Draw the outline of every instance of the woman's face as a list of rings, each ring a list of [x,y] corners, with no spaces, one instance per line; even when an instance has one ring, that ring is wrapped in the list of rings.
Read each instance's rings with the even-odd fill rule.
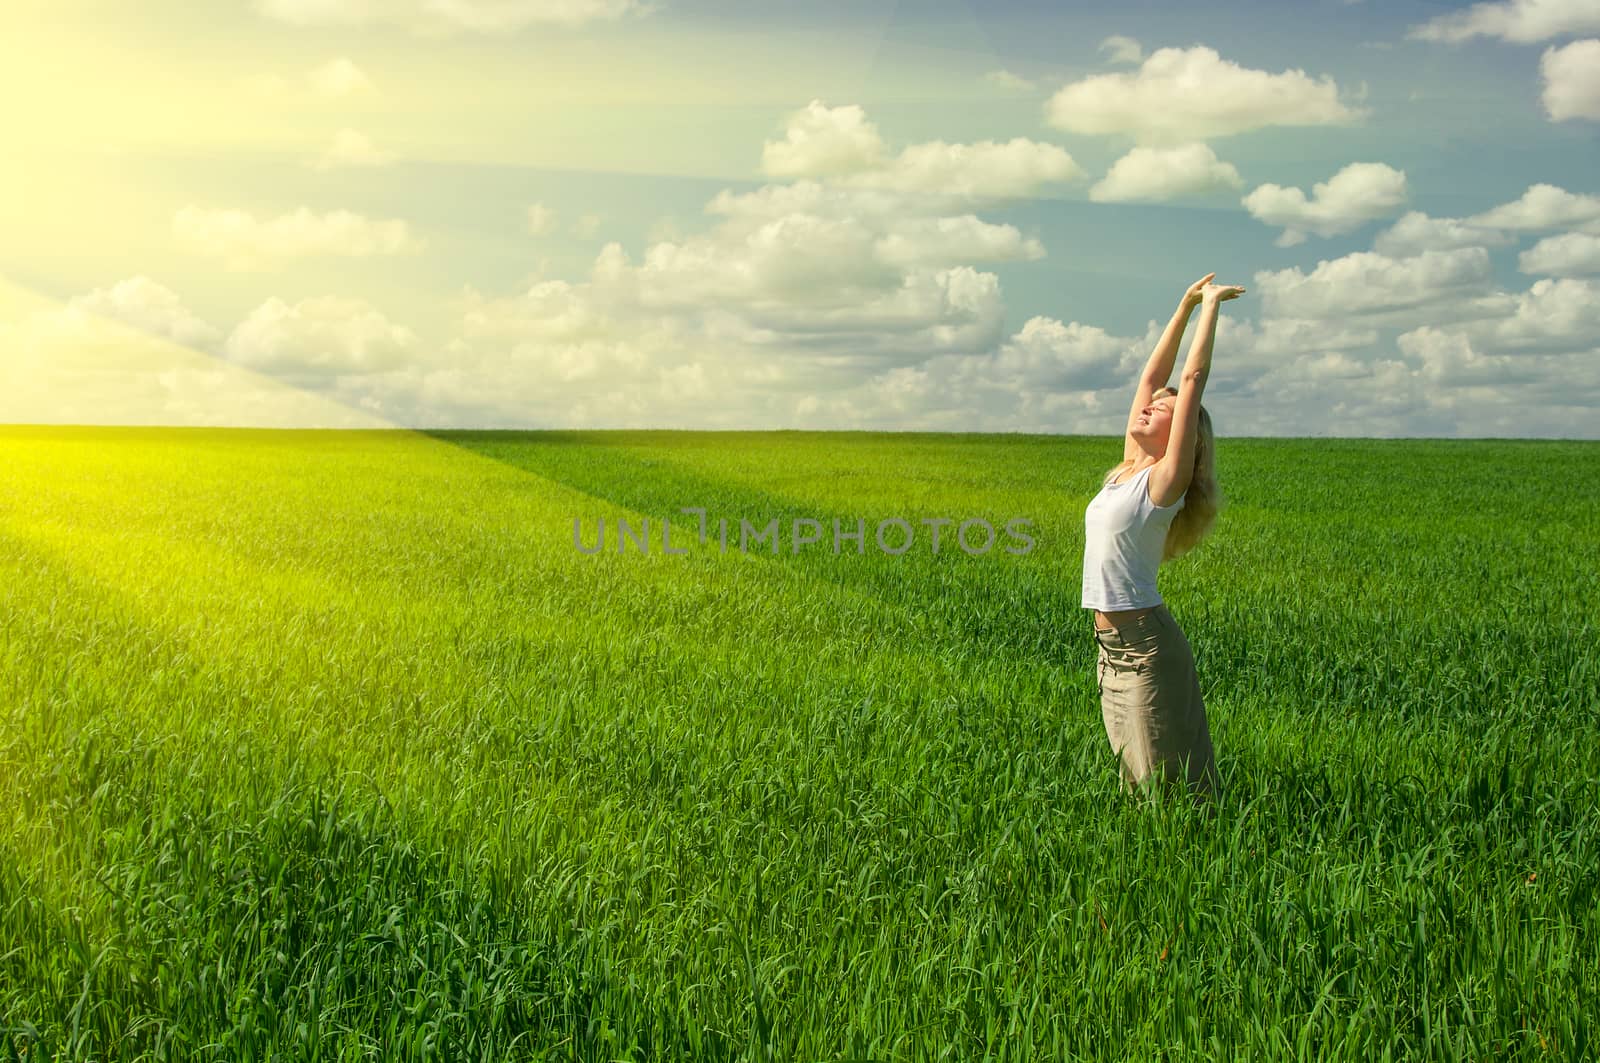
[[[1163,395],[1152,399],[1141,412],[1136,421],[1134,432],[1135,437],[1158,445],[1159,449],[1163,450],[1170,433],[1175,397],[1170,395]]]

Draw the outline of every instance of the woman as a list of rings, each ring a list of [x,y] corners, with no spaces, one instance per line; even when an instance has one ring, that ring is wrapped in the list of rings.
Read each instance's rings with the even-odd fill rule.
[[[1215,477],[1211,421],[1200,400],[1210,364],[1219,304],[1243,294],[1243,287],[1212,284],[1213,272],[1189,287],[1142,374],[1128,419],[1123,462],[1112,469],[1085,513],[1086,537],[1082,607],[1094,610],[1103,719],[1112,748],[1119,754],[1125,789],[1184,780],[1200,797],[1214,796],[1219,783],[1210,734],[1191,647],[1156,590],[1159,563],[1190,551],[1210,529],[1221,500]],[[1165,386],[1190,315],[1198,305],[1202,313],[1178,389]]]

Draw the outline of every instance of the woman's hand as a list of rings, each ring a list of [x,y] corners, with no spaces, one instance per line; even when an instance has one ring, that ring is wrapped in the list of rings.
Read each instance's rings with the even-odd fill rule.
[[[1202,294],[1204,287],[1215,277],[1215,272],[1207,274],[1188,288],[1183,298],[1182,304],[1186,310],[1192,310],[1202,302]]]
[[[1243,294],[1245,290],[1242,286],[1228,285],[1220,285],[1209,283],[1203,286],[1201,293],[1202,304],[1209,303],[1218,303],[1236,298]]]

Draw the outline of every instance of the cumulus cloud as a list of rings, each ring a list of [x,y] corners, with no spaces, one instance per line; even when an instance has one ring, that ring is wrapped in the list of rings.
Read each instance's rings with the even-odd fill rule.
[[[1519,199],[1466,219],[1468,224],[1512,231],[1535,231],[1562,228],[1572,228],[1600,235],[1600,196],[1570,193],[1554,185],[1539,183],[1529,187]]]
[[[1508,317],[1456,325],[1425,325],[1398,336],[1397,347],[1418,366],[1420,376],[1437,387],[1479,391],[1500,422],[1500,434],[1592,436],[1593,407],[1600,398],[1600,369],[1595,361],[1600,349],[1594,337],[1600,309],[1593,282],[1544,280],[1516,296],[1515,311]]]
[[[1490,247],[1503,246],[1514,242],[1514,238],[1499,229],[1471,224],[1455,218],[1433,218],[1421,211],[1409,211],[1374,239],[1374,251],[1394,259],[1418,255],[1425,251],[1444,251],[1477,246]]]
[[[1129,360],[1130,339],[1114,336],[1099,327],[1038,316],[1031,318],[994,353],[961,358],[952,362],[950,378],[963,391],[997,390],[1006,393],[1079,390],[1090,391],[1113,386],[1124,381],[1124,369]]]
[[[582,282],[542,280],[507,298],[468,292],[459,300],[460,328],[438,357],[361,378],[385,415],[435,424],[466,417],[473,423],[580,425],[697,424],[714,428],[792,424],[802,406],[817,418],[869,419],[928,400],[949,403],[949,410],[906,415],[946,426],[966,408],[959,393],[930,397],[926,389],[948,379],[928,364],[994,352],[1004,337],[1004,307],[998,279],[976,263],[1040,259],[1045,249],[1036,237],[972,214],[972,205],[1036,191],[1043,182],[1079,172],[1047,145],[918,143],[893,152],[860,109],[813,105],[791,116],[787,137],[767,145],[766,165],[784,174],[819,174],[770,184],[744,194],[723,190],[704,207],[715,223],[706,231],[685,233],[664,225],[636,260],[617,242],[605,243]]]
[[[1232,164],[1221,161],[1207,145],[1196,143],[1172,148],[1135,148],[1115,163],[1105,177],[1089,190],[1090,199],[1097,202],[1164,201],[1192,195],[1202,195],[1241,188],[1244,182]]]
[[[14,315],[0,324],[0,422],[68,424],[107,424],[361,428],[383,426],[378,418],[334,399],[282,383],[230,363],[201,348],[215,346],[220,333],[188,310],[174,292],[140,275],[68,300],[66,304]]]
[[[876,238],[875,253],[880,259],[900,269],[957,265],[965,262],[1033,260],[1045,257],[1044,247],[1037,238],[1025,237],[1013,226],[987,223],[970,214],[957,217],[913,218],[891,223],[890,231]]]
[[[1118,35],[1113,35],[1101,41],[1097,50],[1107,54],[1109,62],[1124,64],[1139,64],[1143,58],[1142,48],[1138,41],[1129,37]]]
[[[175,292],[142,274],[116,282],[110,288],[99,288],[69,301],[69,308],[120,321],[151,335],[161,337],[186,347],[204,349],[213,347],[221,338],[220,331],[190,311]]]
[[[1482,246],[1445,251],[1429,251],[1409,258],[1394,258],[1366,251],[1320,262],[1308,275],[1296,267],[1278,271],[1259,271],[1253,277],[1268,316],[1310,319],[1388,318],[1401,325],[1420,315],[1437,315],[1446,304],[1459,313],[1470,299],[1492,295],[1489,253]]]
[[[1572,354],[1595,351],[1600,345],[1600,283],[1583,279],[1570,278],[1545,279],[1535,282],[1528,290],[1510,297],[1510,313],[1463,323],[1459,330],[1478,341],[1495,349],[1523,351],[1530,350]]]
[[[255,269],[306,256],[366,256],[416,253],[426,244],[412,235],[408,223],[401,219],[375,220],[342,209],[319,215],[304,207],[275,218],[260,220],[243,210],[187,205],[175,213],[172,228],[177,247],[190,253],[222,259],[229,270]]]
[[[1337,85],[1329,76],[1316,81],[1297,68],[1276,74],[1247,68],[1226,59],[1207,46],[1163,48],[1150,55],[1136,72],[1095,75],[1062,87],[1046,104],[1046,120],[1052,127],[1076,133],[1096,135],[1127,134],[1144,144],[1174,144],[1237,134],[1268,127],[1344,124],[1360,121],[1366,114],[1339,102]]]
[[[486,297],[469,286],[457,302],[462,335],[469,340],[498,342],[513,346],[525,342],[584,340],[608,335],[606,319],[603,313],[586,298],[582,287],[562,280],[536,282],[519,296],[504,298]]]
[[[1279,364],[1285,360],[1304,356],[1309,353],[1320,355],[1358,351],[1376,343],[1380,334],[1376,328],[1351,324],[1342,320],[1287,317],[1265,317],[1257,322],[1228,318],[1232,325],[1231,350],[1236,349],[1241,353],[1226,360],[1231,364],[1242,359],[1248,362]],[[1152,345],[1160,337],[1152,335]]]
[[[841,187],[921,195],[950,204],[1030,195],[1046,182],[1080,179],[1086,175],[1063,148],[1019,137],[1005,143],[983,141],[969,144],[934,141],[910,145],[890,159],[878,130],[854,104],[834,108],[814,99],[805,109],[790,116],[784,140],[763,145],[762,170],[772,177],[808,177],[825,179]]]
[[[1532,381],[1539,375],[1536,363],[1509,355],[1487,355],[1475,349],[1470,339],[1463,334],[1431,326],[1424,326],[1398,336],[1396,343],[1401,352],[1419,363],[1422,377],[1429,382],[1454,386],[1470,383],[1497,386]]]
[[[1313,195],[1308,199],[1300,189],[1269,184],[1261,185],[1244,198],[1243,204],[1252,216],[1269,225],[1286,227],[1276,244],[1282,248],[1304,242],[1306,230],[1325,237],[1349,232],[1372,220],[1391,215],[1405,203],[1407,196],[1405,173],[1379,163],[1351,163],[1327,181],[1313,186]]]
[[[623,259],[619,272],[636,285],[641,301],[651,307],[691,306],[712,300],[727,304],[848,305],[894,284],[899,276],[894,267],[873,258],[874,235],[867,226],[848,220],[797,214],[772,220],[744,234],[731,231],[690,237],[680,243],[664,242],[651,246],[639,268],[632,267],[618,245],[611,245]]]
[[[848,187],[879,188],[941,200],[969,203],[1030,196],[1044,183],[1078,180],[1087,175],[1063,148],[1018,137],[1006,142],[982,141],[969,144],[936,141],[908,146],[886,166],[845,175],[838,182]]]
[[[806,214],[829,217],[857,219],[865,224],[886,225],[907,208],[907,197],[887,189],[843,187],[834,182],[802,180],[787,184],[768,184],[745,194],[720,190],[704,207],[704,213],[725,216],[733,227],[747,227],[791,214]],[[955,205],[954,197],[946,204],[935,204],[931,199],[919,197],[911,206],[918,213],[936,213],[939,206]]]
[[[1094,326],[1039,316],[1029,319],[1018,331],[984,352],[935,354],[917,364],[892,366],[827,389],[798,395],[782,411],[782,422],[841,428],[893,425],[922,430],[957,431],[991,430],[996,424],[1015,431],[1095,431],[1121,427],[1132,394],[1131,375],[1149,354],[1141,339],[1117,336]]]
[[[322,170],[361,167],[383,166],[395,162],[396,156],[375,146],[366,135],[351,129],[341,129],[335,135],[333,140],[320,156],[311,163],[312,168]]]
[[[1519,256],[1519,268],[1522,273],[1556,276],[1570,276],[1583,274],[1600,273],[1600,236],[1578,233],[1570,233],[1543,239]]]
[[[1439,16],[1410,30],[1408,38],[1456,43],[1478,37],[1489,37],[1513,43],[1533,43],[1561,36],[1600,31],[1600,7],[1591,0],[1504,0],[1504,2],[1478,3],[1467,9]]]
[[[470,291],[462,301],[462,334],[444,346],[438,357],[412,359],[399,367],[358,378],[341,378],[341,389],[370,399],[375,410],[401,423],[498,427],[638,427],[693,424],[709,428],[755,426],[775,410],[764,387],[751,381],[732,352],[689,333],[678,320],[605,313],[588,300],[583,285],[536,287],[518,298],[488,298]],[[716,402],[706,402],[712,386]]]
[[[1550,48],[1541,56],[1540,69],[1544,82],[1542,102],[1550,121],[1589,119],[1600,120],[1600,39],[1586,39],[1558,48]]]
[[[259,306],[234,328],[224,344],[224,353],[235,364],[275,375],[298,378],[370,373],[399,366],[415,353],[418,339],[408,328],[391,323],[382,313],[361,300],[336,297],[314,297],[290,305],[275,296]]]
[[[879,166],[883,163],[884,144],[876,126],[867,119],[863,109],[855,104],[830,108],[820,100],[812,100],[805,109],[788,117],[784,140],[763,144],[762,171],[771,177],[820,177],[852,172]]]
[[[645,16],[659,10],[659,4],[637,0],[255,0],[256,10],[267,18],[297,26],[362,26],[374,24],[398,24],[420,35],[439,36],[465,31],[485,34],[512,33],[535,24],[573,28],[592,22],[616,21],[627,16]]]
[[[1219,348],[1207,394],[1223,404],[1233,392],[1252,397],[1266,394],[1301,420],[1284,420],[1268,410],[1252,417],[1255,431],[1302,435],[1307,425],[1328,424],[1336,434],[1592,436],[1592,407],[1599,399],[1600,284],[1575,280],[1542,280],[1520,294],[1494,289],[1485,248],[1473,247],[1393,259],[1364,252],[1320,264],[1309,276],[1296,269],[1256,274],[1256,286],[1264,297],[1262,322],[1241,324]],[[1318,383],[1315,403],[1301,403],[1307,381]],[[1397,339],[1384,341],[1383,331],[1401,329]]]

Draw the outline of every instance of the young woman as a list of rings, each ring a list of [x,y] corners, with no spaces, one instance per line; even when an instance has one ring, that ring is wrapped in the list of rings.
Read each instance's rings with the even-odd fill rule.
[[[1219,507],[1210,416],[1199,402],[1210,365],[1219,304],[1243,294],[1243,287],[1212,284],[1213,272],[1189,287],[1141,376],[1129,416],[1123,462],[1112,469],[1087,509],[1082,606],[1093,610],[1098,648],[1098,677],[1105,731],[1120,760],[1125,789],[1183,779],[1199,796],[1214,796],[1218,784],[1213,749],[1191,647],[1157,591],[1156,578],[1160,563],[1188,552],[1208,533]],[[1177,389],[1166,386],[1187,321],[1197,305],[1202,312]]]

